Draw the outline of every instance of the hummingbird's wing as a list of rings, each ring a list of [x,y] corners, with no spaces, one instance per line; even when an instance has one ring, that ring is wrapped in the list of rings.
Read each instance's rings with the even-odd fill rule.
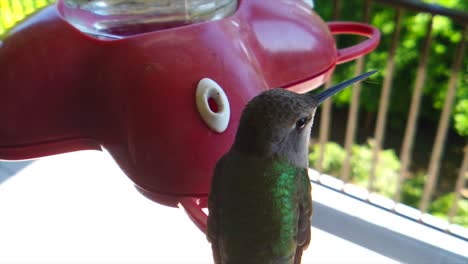
[[[299,207],[299,213],[297,241],[297,245],[295,257],[295,263],[300,263],[302,255],[303,250],[307,249],[310,242],[311,236],[311,220],[313,208],[312,209],[311,189],[311,185],[310,180],[307,169],[299,169],[299,184],[300,188]]]

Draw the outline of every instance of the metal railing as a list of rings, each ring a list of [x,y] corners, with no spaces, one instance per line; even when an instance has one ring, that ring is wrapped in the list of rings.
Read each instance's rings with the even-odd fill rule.
[[[428,60],[431,55],[431,47],[433,40],[433,21],[435,16],[444,16],[463,28],[462,37],[457,46],[451,68],[451,73],[447,83],[447,91],[437,130],[427,171],[428,171],[423,194],[419,206],[420,213],[418,221],[424,222],[423,215],[427,212],[439,174],[440,167],[443,154],[457,87],[457,81],[462,68],[468,32],[468,13],[450,9],[435,5],[413,0],[363,0],[362,22],[369,23],[372,13],[372,5],[376,3],[395,10],[394,23],[395,27],[391,37],[386,64],[381,66],[385,71],[383,82],[381,86],[380,98],[374,134],[368,136],[373,137],[374,141],[372,152],[372,161],[367,188],[370,194],[373,190],[379,156],[385,137],[385,130],[396,63],[396,52],[400,45],[401,23],[404,12],[408,10],[430,14],[430,18],[426,25],[426,30],[419,55],[419,61],[414,82],[414,87],[400,154],[401,163],[396,192],[393,198],[394,202],[393,211],[401,199],[402,184],[410,168],[413,152],[413,146],[417,132],[418,116],[420,111],[423,88],[428,78],[427,74]],[[358,124],[358,112],[361,89],[361,84],[356,84],[353,89],[348,115],[344,146],[346,153],[341,172],[341,180],[346,183],[350,180],[352,146],[355,142],[356,128]],[[321,110],[319,138],[320,150],[317,165],[317,170],[322,172],[325,152],[325,145],[329,138],[331,119],[331,101],[326,101]],[[465,143],[463,162],[461,162],[455,189],[455,199],[448,215],[449,223],[457,211],[457,206],[468,175],[468,143]],[[334,0],[333,20],[339,20],[343,2],[339,0]],[[355,75],[360,74],[364,71],[365,58],[360,58],[355,64]],[[449,224],[446,230],[450,232]]]

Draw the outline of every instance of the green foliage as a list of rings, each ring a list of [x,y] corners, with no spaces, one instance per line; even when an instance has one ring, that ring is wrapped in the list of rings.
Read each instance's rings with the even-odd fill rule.
[[[15,26],[19,22],[26,18],[27,16],[48,5],[56,1],[54,0],[25,0],[3,1],[0,0],[0,39],[2,39],[8,30]]]
[[[423,172],[419,172],[414,176],[405,180],[402,185],[401,201],[405,204],[414,208],[418,208],[423,192],[426,176]]]
[[[376,177],[374,181],[374,191],[390,198],[394,197],[396,191],[396,187],[400,166],[400,162],[393,150],[384,150],[379,153],[379,162],[377,166]],[[350,182],[367,188],[372,159],[372,148],[373,144],[371,140],[366,145],[352,145],[352,151],[353,155],[351,159],[351,175]],[[427,175],[422,172],[418,172],[404,181],[402,185],[401,202],[411,207],[418,208],[422,196]],[[326,142],[325,147],[322,169],[322,173],[338,176],[340,175],[345,155],[345,149],[335,142]],[[430,206],[429,212],[434,215],[446,219],[454,200],[454,193],[452,192],[443,195],[433,201]],[[468,227],[468,199],[462,199],[458,201],[458,210],[451,222]],[[311,147],[309,157],[310,166],[317,169],[320,149],[320,144],[316,144]]]
[[[467,2],[464,0],[421,0],[424,2],[432,4],[436,4],[449,8],[458,9],[464,11],[468,11],[468,2]]]
[[[408,112],[420,57],[424,38],[427,34],[427,25],[430,20],[430,15],[426,13],[418,13],[407,10],[403,13],[401,24],[401,32],[395,58],[394,76],[389,107],[389,127],[400,130],[404,127]],[[452,68],[458,44],[462,39],[463,27],[446,17],[436,15],[433,20],[433,38],[431,43],[427,65],[427,77],[424,85],[420,116],[427,120],[438,122],[447,92],[447,85],[452,72]],[[366,56],[365,70],[380,69],[379,73],[363,83],[360,100],[360,109],[373,113],[377,112],[380,98],[380,92],[385,74],[390,44],[395,27],[395,9],[390,6],[379,3],[373,2],[372,6],[370,23],[380,29],[382,34],[381,42],[376,50]],[[460,135],[464,136],[468,135],[468,107],[466,102],[468,98],[468,76],[466,67],[461,70],[458,77],[452,128]],[[339,20],[362,21],[363,17],[363,1],[341,1],[341,15]],[[337,81],[350,78],[354,75],[354,63],[350,63],[338,66],[333,77]],[[468,0],[426,0],[425,2],[436,3],[451,8],[468,11]],[[333,1],[322,1],[316,4],[316,11],[327,21],[332,20]],[[339,108],[350,103],[352,89],[347,89],[334,97],[334,102]],[[341,34],[337,42],[339,47],[345,47],[355,44],[359,39]],[[466,51],[464,57],[464,65],[468,65],[468,55]]]
[[[325,153],[322,164],[323,172],[332,175],[340,175],[343,161],[345,156],[345,150],[338,144],[334,142],[327,142],[325,146]],[[312,167],[316,167],[319,158],[320,152],[320,145],[317,144],[312,147],[312,149],[309,155],[309,160]]]
[[[434,215],[442,218],[447,219],[448,214],[453,204],[455,196],[454,192],[451,192],[440,197],[433,201],[429,209],[429,212]],[[468,226],[468,199],[460,199],[458,202],[458,207],[457,214],[453,217],[452,222],[463,226]]]
[[[463,99],[456,105],[455,110],[454,118],[455,122],[455,127],[459,134],[463,136],[468,136],[468,99]]]
[[[374,191],[388,197],[393,197],[396,190],[396,185],[400,164],[399,160],[393,150],[384,150],[379,152],[379,161],[376,170],[376,177],[374,181]],[[371,169],[372,159],[372,141],[365,145],[352,145],[351,174],[350,178],[351,182],[364,187],[367,187],[368,183],[369,173]],[[341,146],[334,142],[328,142],[325,146],[325,151],[323,163],[323,168],[322,172],[332,175],[340,175],[345,155],[345,151]],[[312,167],[317,167],[318,157],[319,157],[320,145],[317,144],[312,147],[312,151],[309,155],[309,161]]]
[[[393,197],[396,191],[396,184],[400,167],[400,163],[398,158],[392,149],[380,151],[378,154],[378,163],[376,169],[376,176],[373,185],[376,192],[388,197]],[[369,173],[371,169],[372,160],[373,144],[370,140],[367,145],[352,145],[352,152],[351,164],[352,170],[352,180],[359,185],[367,187],[369,179]]]

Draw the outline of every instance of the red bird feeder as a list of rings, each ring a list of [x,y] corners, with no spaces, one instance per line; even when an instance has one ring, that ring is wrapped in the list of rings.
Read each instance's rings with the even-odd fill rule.
[[[145,196],[159,203],[171,206],[182,205],[196,225],[204,230],[207,216],[201,209],[205,205],[215,164],[232,144],[243,108],[250,99],[265,90],[280,87],[298,92],[310,91],[323,84],[330,78],[336,65],[363,56],[377,47],[380,37],[379,30],[366,24],[347,22],[326,23],[302,1],[278,0],[274,1],[254,0],[241,0],[234,14],[223,19],[174,27],[136,34],[130,34],[119,39],[104,39],[81,32],[64,18],[70,12],[61,0],[56,5],[48,7],[25,21],[11,32],[0,47],[0,121],[0,158],[8,160],[28,159],[73,151],[105,148]],[[366,36],[366,40],[352,47],[337,49],[333,37],[337,34],[349,34]]]

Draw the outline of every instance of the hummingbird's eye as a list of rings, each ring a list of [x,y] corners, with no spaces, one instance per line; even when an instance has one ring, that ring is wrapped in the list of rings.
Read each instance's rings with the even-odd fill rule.
[[[299,119],[296,123],[296,129],[300,129],[304,128],[309,120],[309,118],[307,117],[303,117]]]

